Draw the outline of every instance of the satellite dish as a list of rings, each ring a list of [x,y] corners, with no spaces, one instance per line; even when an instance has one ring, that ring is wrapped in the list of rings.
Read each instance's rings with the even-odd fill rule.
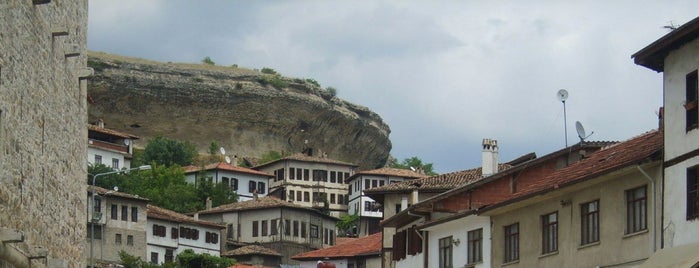
[[[118,186],[114,186],[113,189],[116,193],[119,189]]]
[[[413,171],[416,171],[416,168],[415,168],[411,166],[410,165],[410,169]]]
[[[557,96],[559,100],[559,101],[564,102],[566,101],[568,97],[568,92],[564,89],[562,89],[557,92]]]
[[[125,139],[124,142],[124,144],[128,146],[130,144],[130,140],[129,139]]]
[[[229,156],[225,156],[225,160],[227,164],[230,164],[231,162],[231,158]]]
[[[226,154],[226,151],[224,147],[220,147],[220,149],[219,149],[221,154],[224,155]]]
[[[586,132],[582,124],[578,121],[577,120],[575,124],[576,126],[576,130],[581,141],[582,142],[594,133],[594,131],[589,134],[591,135],[586,135]]]

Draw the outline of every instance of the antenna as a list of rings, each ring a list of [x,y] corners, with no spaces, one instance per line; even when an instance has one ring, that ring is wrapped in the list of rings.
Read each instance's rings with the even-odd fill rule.
[[[561,101],[563,103],[564,115],[564,125],[565,143],[565,147],[568,147],[567,140],[567,124],[566,107],[565,103],[568,97],[568,92],[564,89],[562,89],[557,92],[557,96],[560,102]]]
[[[225,156],[225,160],[227,164],[230,164],[231,162],[231,158],[229,156]]]
[[[581,143],[585,141],[585,139],[586,139],[593,134],[594,134],[594,131],[590,133],[591,134],[586,136],[586,133],[584,128],[582,124],[578,121],[576,121],[576,130],[581,141]]]

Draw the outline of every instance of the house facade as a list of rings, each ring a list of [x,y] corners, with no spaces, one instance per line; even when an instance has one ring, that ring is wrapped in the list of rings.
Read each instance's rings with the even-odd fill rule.
[[[91,165],[102,164],[117,170],[124,169],[129,169],[133,156],[133,144],[135,140],[140,139],[137,136],[105,128],[104,122],[100,120],[97,125],[88,124],[88,131],[87,162]]]
[[[366,236],[338,245],[331,247],[303,253],[294,256],[291,258],[300,262],[299,266],[303,268],[316,268],[319,262],[333,265],[337,268],[376,268],[381,267],[381,241],[382,237],[381,233],[376,233],[371,235]]]
[[[414,179],[428,177],[422,173],[410,170],[384,167],[383,168],[358,172],[346,179],[346,183],[349,185],[349,196],[348,215],[359,215],[359,223],[356,231],[352,234],[360,237],[370,235],[381,231],[379,224],[383,217],[383,209],[379,203],[364,194],[364,190],[380,187],[388,184],[401,182]]]
[[[188,166],[184,167],[185,171],[186,181],[195,184],[201,179],[205,178],[210,180],[214,183],[221,183],[230,187],[231,190],[237,193],[238,197],[238,201],[245,201],[253,199],[254,195],[265,196],[269,194],[270,179],[275,178],[271,174],[252,169],[237,166],[234,162],[230,164],[223,162],[219,162],[206,165],[204,167],[198,166]]]
[[[199,254],[205,253],[214,256],[220,256],[221,244],[221,231],[225,226],[197,219],[169,210],[148,204],[147,217],[147,248],[146,248],[148,259],[151,263],[160,264],[174,262],[177,255],[186,249],[190,249]]]
[[[291,256],[304,252],[334,245],[336,236],[335,225],[337,218],[322,213],[316,209],[303,206],[270,196],[266,196],[246,201],[228,204],[197,212],[198,218],[204,220],[220,224],[226,227],[222,234],[222,242],[225,250],[233,250],[244,245],[257,244],[273,249],[282,255],[281,264],[295,264],[299,262],[291,260]]]
[[[289,201],[304,207],[326,209],[326,204],[331,216],[338,217],[347,214],[348,194],[348,184],[344,181],[355,173],[356,165],[323,157],[318,157],[301,154],[296,154],[254,167],[254,169],[267,173],[274,174],[274,178],[271,182],[270,190],[271,194],[283,200]]]
[[[662,247],[666,248],[699,243],[699,107],[698,103],[699,97],[698,75],[699,63],[699,16],[676,29],[647,46],[633,55],[635,63],[655,71],[663,73],[663,126],[665,134],[663,171],[664,175],[664,187],[663,232]]]
[[[95,210],[100,214],[92,215],[91,209],[88,213],[88,219],[94,219],[86,224],[88,233],[86,243],[85,256],[89,258],[90,254],[91,236],[91,230],[94,224],[95,235],[92,241],[93,255],[95,262],[117,263],[120,261],[119,252],[123,251],[133,256],[140,257],[145,260],[146,256],[147,199],[133,195],[94,186],[88,186],[88,198],[91,198],[92,193],[96,194],[94,206]]]

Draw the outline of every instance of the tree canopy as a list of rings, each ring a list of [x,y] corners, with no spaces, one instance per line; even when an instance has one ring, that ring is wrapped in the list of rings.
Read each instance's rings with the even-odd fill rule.
[[[176,164],[181,166],[192,165],[194,157],[198,155],[196,148],[194,145],[187,141],[182,142],[172,139],[165,138],[161,136],[157,136],[149,141],[145,149],[143,157],[143,163],[149,163],[154,162],[161,165],[166,165],[168,166]]]
[[[408,169],[413,168],[418,169],[422,169],[426,175],[434,176],[439,174],[434,172],[433,163],[424,163],[421,159],[416,156],[412,156],[414,157],[406,158],[399,163],[395,160],[390,163],[389,162],[389,166],[395,168]]]

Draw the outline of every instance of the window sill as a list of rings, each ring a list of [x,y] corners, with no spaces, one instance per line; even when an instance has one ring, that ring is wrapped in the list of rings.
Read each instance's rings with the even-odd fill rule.
[[[600,244],[600,241],[595,241],[597,242],[594,242],[583,245],[578,246],[578,250],[581,250],[582,249],[591,247],[596,246]]]
[[[516,260],[508,262],[502,264],[502,266],[507,266],[515,264],[518,264],[519,263],[519,259],[517,260]]]
[[[624,239],[640,235],[648,233],[650,231],[647,229],[646,229],[632,233],[626,234],[623,237],[622,235],[622,239]]]
[[[556,251],[552,251],[552,252],[545,253],[539,256],[539,258],[543,258],[555,255],[557,255],[559,253],[556,249]]]
[[[475,265],[482,264],[482,261],[480,261],[476,262],[468,263],[461,267],[466,268],[473,268],[477,266]]]

